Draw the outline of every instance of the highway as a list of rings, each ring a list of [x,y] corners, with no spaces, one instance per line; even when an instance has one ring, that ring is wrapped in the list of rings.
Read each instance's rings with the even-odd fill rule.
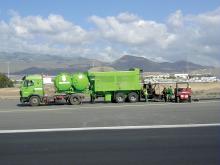
[[[120,104],[104,103],[90,104],[86,103],[78,106],[66,105],[56,105],[35,107],[25,106],[18,106],[18,100],[5,100],[0,102],[0,130],[17,129],[39,129],[56,128],[89,127],[111,126],[148,125],[158,125],[181,124],[189,124],[220,123],[220,102],[216,101],[209,102],[187,103],[178,104],[174,103],[150,103]]]
[[[0,135],[0,164],[5,165],[36,165],[40,164],[51,165],[69,164],[80,165],[95,165],[100,164],[111,165],[113,164],[124,165],[144,164],[179,165],[197,164],[202,165],[219,165],[220,161],[220,127],[202,127],[200,128],[184,128],[156,129],[126,130],[90,131],[68,132],[33,133],[13,134],[4,134]]]
[[[193,103],[184,103],[180,104],[170,103],[147,103],[125,104],[99,103],[91,105],[87,103],[78,106],[62,105],[55,105],[35,107],[17,105],[17,100],[0,100],[0,163],[5,165],[22,164],[75,164],[138,164],[179,164],[211,164],[216,165],[220,164],[220,101],[212,101]],[[90,130],[88,128],[95,128]],[[98,128],[104,128],[99,130]]]

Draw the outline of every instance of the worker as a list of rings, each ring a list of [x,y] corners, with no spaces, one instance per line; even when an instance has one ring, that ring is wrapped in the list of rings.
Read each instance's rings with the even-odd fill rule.
[[[151,82],[148,83],[148,87],[149,93],[148,94],[152,95],[152,92],[153,90]]]
[[[168,101],[172,101],[172,99],[173,95],[174,95],[172,86],[171,86],[167,89]]]
[[[162,95],[165,102],[167,102],[167,90],[165,86],[162,92]]]
[[[92,93],[90,96],[90,101],[93,105],[95,102],[95,97]]]
[[[144,91],[145,101],[148,102],[148,92],[146,88],[144,88]]]

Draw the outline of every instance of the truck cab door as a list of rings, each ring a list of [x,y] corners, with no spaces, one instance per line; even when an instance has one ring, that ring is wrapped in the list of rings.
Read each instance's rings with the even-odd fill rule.
[[[33,95],[33,86],[30,81],[31,80],[24,80],[21,88],[22,97],[29,97],[32,93]]]

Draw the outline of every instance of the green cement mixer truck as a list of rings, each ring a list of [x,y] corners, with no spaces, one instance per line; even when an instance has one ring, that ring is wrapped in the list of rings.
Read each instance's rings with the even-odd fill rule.
[[[127,71],[120,71],[98,72],[90,72],[70,74],[68,73],[61,73],[54,77],[47,76],[41,75],[30,75],[24,76],[22,80],[22,84],[20,90],[20,99],[21,103],[28,103],[33,106],[37,106],[41,104],[46,104],[60,100],[63,100],[72,105],[77,104],[81,104],[86,96],[90,96],[90,101],[93,102],[99,97],[103,97],[105,101],[110,102],[114,102],[121,103],[126,101],[131,102],[136,102],[140,100],[143,96],[142,95],[143,86],[141,82],[141,74],[139,69],[134,69]]]

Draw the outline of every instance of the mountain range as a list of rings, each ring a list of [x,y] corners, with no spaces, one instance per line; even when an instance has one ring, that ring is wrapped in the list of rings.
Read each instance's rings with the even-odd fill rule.
[[[143,57],[139,57],[130,55],[125,55],[116,60],[112,62],[104,62],[94,59],[90,59],[83,57],[71,57],[59,56],[43,54],[32,54],[19,52],[13,53],[0,52],[0,72],[7,72],[8,67],[10,68],[10,72],[14,74],[32,74],[39,73],[50,74],[54,75],[60,72],[67,72],[86,71],[93,67],[111,67],[117,70],[127,70],[131,68],[137,67],[141,69],[146,72],[188,72],[193,70],[206,69],[211,67],[204,66],[187,61],[167,62],[156,62]]]
[[[200,69],[204,69],[208,67],[200,65],[185,61],[179,61],[171,63],[172,62],[160,62],[162,63],[152,61],[143,57],[139,57],[128,55],[124,55],[126,56],[123,56],[111,64],[114,68],[123,70],[134,67],[138,67],[143,69],[143,71],[148,72],[186,72],[192,70]]]

